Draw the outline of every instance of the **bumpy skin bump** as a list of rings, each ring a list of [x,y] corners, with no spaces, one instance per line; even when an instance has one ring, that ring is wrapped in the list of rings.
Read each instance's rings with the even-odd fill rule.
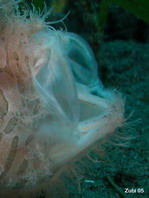
[[[54,30],[44,22],[43,18],[37,15],[37,13],[27,12],[21,17],[15,1],[0,1],[1,9],[0,52],[0,195],[4,197],[29,197],[28,193],[39,190],[46,183],[50,186],[57,172],[74,158],[81,152],[109,133],[113,132],[116,127],[120,127],[123,123],[123,103],[120,97],[111,91],[104,90],[101,82],[99,81],[97,73],[97,64],[90,48],[86,42],[78,36],[74,34]],[[96,96],[92,94],[92,92],[96,92]]]

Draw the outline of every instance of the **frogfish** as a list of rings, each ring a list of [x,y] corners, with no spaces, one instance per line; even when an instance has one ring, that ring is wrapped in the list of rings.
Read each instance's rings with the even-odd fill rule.
[[[92,50],[86,41],[76,34],[62,30],[57,30],[53,27],[51,22],[47,22],[46,19],[49,13],[48,12],[39,12],[34,9],[31,10],[28,8],[20,10],[18,1],[12,0],[0,0],[0,198],[27,198],[46,186],[47,190],[58,177],[61,170],[68,166],[70,162],[76,159],[101,139],[113,132],[117,128],[122,126],[124,122],[124,103],[120,94],[115,91],[105,88],[98,76],[98,65]],[[49,191],[48,198],[51,196]]]

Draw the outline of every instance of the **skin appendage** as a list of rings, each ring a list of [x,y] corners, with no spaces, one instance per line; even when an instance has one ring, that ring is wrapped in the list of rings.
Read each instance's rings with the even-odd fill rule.
[[[46,13],[41,15],[34,11],[26,10],[20,13],[16,1],[0,0],[0,94],[0,197],[5,198],[27,198],[40,190],[46,186],[50,186],[57,176],[60,170],[65,168],[72,160],[77,159],[78,155],[94,144],[99,140],[123,125],[124,119],[124,104],[119,94],[113,91],[106,90],[98,78],[97,64],[92,51],[87,43],[81,38],[75,34],[58,30],[55,29],[45,22]]]

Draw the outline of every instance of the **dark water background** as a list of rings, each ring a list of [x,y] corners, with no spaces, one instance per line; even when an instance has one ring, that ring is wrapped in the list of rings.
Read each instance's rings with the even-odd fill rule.
[[[125,111],[126,123],[124,128],[120,132],[120,138],[114,139],[112,144],[105,144],[105,149],[101,155],[99,156],[95,153],[90,154],[94,160],[99,160],[100,162],[96,163],[88,159],[83,159],[85,166],[78,162],[79,166],[83,167],[80,177],[76,178],[77,184],[75,187],[71,179],[65,181],[67,190],[70,198],[114,198],[129,197],[127,198],[149,197],[149,147],[149,64],[149,25],[124,9],[113,4],[109,10],[108,19],[102,36],[98,24],[98,14],[100,5],[100,1],[96,0],[68,0],[66,4],[61,10],[60,12],[52,12],[50,20],[60,19],[69,11],[71,11],[65,22],[68,31],[77,33],[87,40],[93,49],[97,60],[98,60],[100,77],[106,87],[117,88],[122,94],[125,101]],[[145,193],[134,193],[124,194],[125,188],[134,189],[143,189]],[[58,24],[56,28],[64,28],[62,24]],[[86,182],[86,180],[90,180],[94,182]]]

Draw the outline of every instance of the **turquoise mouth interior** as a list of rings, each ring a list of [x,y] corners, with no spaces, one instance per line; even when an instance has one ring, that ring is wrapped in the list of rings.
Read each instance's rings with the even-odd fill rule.
[[[104,110],[104,108],[96,104],[85,101],[81,101],[80,99],[80,121],[90,120],[95,118],[98,117],[103,114]]]

